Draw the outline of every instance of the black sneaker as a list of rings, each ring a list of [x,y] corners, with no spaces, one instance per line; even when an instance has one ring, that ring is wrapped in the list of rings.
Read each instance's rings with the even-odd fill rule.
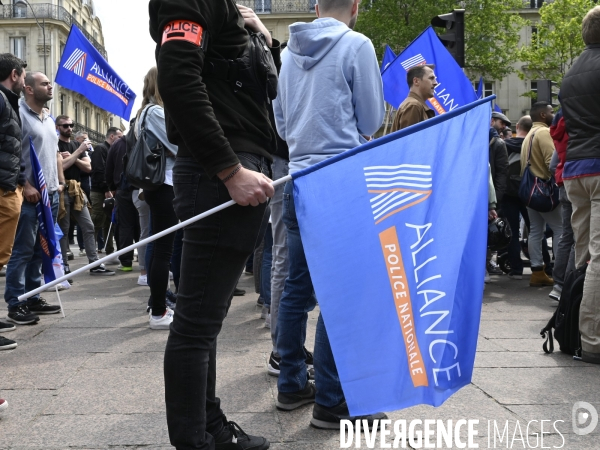
[[[303,347],[306,357],[305,361],[308,369],[313,369],[314,367],[314,365],[313,354],[304,347]]]
[[[105,264],[100,264],[98,267],[90,269],[90,275],[95,276],[114,276],[116,272],[106,269],[104,265]]]
[[[277,397],[276,406],[279,410],[289,411],[293,410],[303,405],[315,402],[316,389],[313,383],[307,381],[307,382],[303,390],[293,393],[283,393],[279,392]]]
[[[0,322],[0,332],[7,332],[16,330],[16,329],[15,325],[6,323],[4,322]]]
[[[215,442],[215,450],[266,450],[271,446],[268,440],[262,437],[247,435],[235,422],[226,420],[225,416],[223,416],[224,426],[219,432],[213,435]]]
[[[60,312],[60,306],[48,304],[44,298],[39,297],[39,301],[33,304],[28,305],[29,311],[33,313],[42,315],[47,314],[55,314]]]
[[[37,315],[30,312],[27,306],[22,305],[11,311],[9,310],[8,316],[6,320],[13,323],[21,325],[37,323],[39,321],[39,317]]]
[[[495,264],[491,262],[488,262],[487,265],[487,269],[490,275],[501,275],[504,273],[501,269],[500,267],[499,267]]]
[[[65,275],[67,275],[71,273],[71,271],[68,265],[64,265],[64,271]],[[71,285],[73,285],[73,279],[70,278],[66,281]]]
[[[17,343],[16,342],[6,338],[0,336],[0,350],[4,350],[13,349],[17,347]]]
[[[238,288],[236,287],[233,293],[233,296],[244,296],[246,293],[246,291]]]
[[[379,420],[378,425],[382,422],[380,421],[388,419],[385,413],[379,413],[362,416],[350,416],[346,402],[344,401],[337,406],[330,408],[326,408],[315,403],[313,410],[313,417],[310,422],[311,426],[320,429],[340,430],[340,420],[349,420],[353,423],[357,420],[367,420],[370,426],[373,426],[374,420]]]
[[[273,352],[271,352],[268,364],[268,371],[269,375],[278,377],[280,373],[280,369],[279,366],[281,359],[281,357],[276,357]]]

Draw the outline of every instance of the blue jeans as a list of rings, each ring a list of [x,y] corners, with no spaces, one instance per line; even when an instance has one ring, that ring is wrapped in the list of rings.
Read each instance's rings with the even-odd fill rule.
[[[264,238],[264,247],[261,266],[260,287],[260,295],[264,300],[264,305],[270,308],[271,302],[271,276],[272,260],[273,240],[271,224],[269,222]]]
[[[287,182],[284,189],[283,200],[283,220],[287,229],[287,241],[289,261],[289,273],[279,305],[277,347],[281,357],[278,390],[283,393],[290,393],[303,390],[307,382],[306,356],[303,347],[306,335],[306,325],[309,311],[313,310],[316,305],[316,299],[297,220],[293,195],[293,182]],[[317,389],[316,404],[329,408],[340,404],[344,399],[342,388],[322,317],[319,315],[316,333],[314,354],[315,384]]]
[[[19,301],[17,297],[42,286],[42,256],[38,231],[39,224],[36,209],[36,205],[25,200],[22,205],[12,253],[6,269],[5,301],[7,302],[9,311],[13,311],[18,307],[25,304],[30,305],[39,301],[39,294],[35,295],[24,301]],[[53,219],[55,223],[58,214],[59,196],[58,192],[49,193]]]

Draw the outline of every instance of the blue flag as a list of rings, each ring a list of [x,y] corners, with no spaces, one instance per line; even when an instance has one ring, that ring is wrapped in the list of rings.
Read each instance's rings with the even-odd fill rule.
[[[494,111],[497,112],[502,113],[502,110],[496,102],[494,105]]]
[[[388,45],[386,45],[384,54],[381,67],[381,72],[383,72],[387,67],[396,57],[396,55]]]
[[[56,82],[64,87],[82,94],[91,102],[97,106],[123,118],[129,121],[136,95],[129,87],[116,73],[104,58],[86,38],[76,26],[72,25],[61,59],[56,77]]]
[[[476,95],[471,83],[452,56],[443,45],[432,28],[428,27],[425,31],[418,36],[382,73],[384,95],[385,101],[397,109],[409,92],[406,76],[408,69],[417,65],[428,64],[435,64],[435,72],[439,84],[436,88],[434,97],[428,100],[431,108],[438,114],[447,112],[476,100]]]
[[[30,159],[34,176],[34,186],[42,196],[36,204],[36,209],[39,225],[38,230],[42,254],[42,268],[45,282],[48,283],[64,275],[62,256],[59,241],[56,235],[54,222],[47,187],[40,163],[31,138],[30,136]],[[70,287],[69,283],[65,281],[61,285],[67,289]]]
[[[483,77],[480,77],[480,78],[476,94],[477,99],[479,99],[483,98],[484,93],[483,90],[484,86],[484,82]]]
[[[396,410],[418,404],[440,405],[455,392],[471,382],[482,305],[487,237],[488,179],[488,137],[490,110],[490,97],[373,141],[294,174],[294,195],[299,226],[314,287],[325,323],[350,414],[357,415]],[[457,158],[469,164],[459,164]]]

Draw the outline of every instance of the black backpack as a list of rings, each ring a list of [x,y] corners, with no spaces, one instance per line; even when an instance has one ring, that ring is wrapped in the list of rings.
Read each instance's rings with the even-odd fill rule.
[[[514,197],[519,197],[519,189],[521,182],[521,157],[520,153],[513,152],[509,155],[508,160],[507,184],[505,194]]]
[[[552,353],[554,350],[554,344],[552,330],[554,328],[554,337],[558,341],[561,351],[570,355],[580,356],[581,348],[581,339],[579,329],[579,316],[580,306],[583,295],[583,289],[587,264],[580,268],[572,271],[566,276],[558,306],[552,317],[546,326],[541,331],[541,336],[546,339],[543,345],[543,349],[545,353]]]
[[[202,75],[211,78],[216,78],[228,81],[235,93],[241,90],[250,93],[257,102],[267,104],[277,97],[278,73],[273,57],[263,34],[248,31],[249,37],[247,45],[241,56],[234,60],[229,60],[211,57],[205,59]]]

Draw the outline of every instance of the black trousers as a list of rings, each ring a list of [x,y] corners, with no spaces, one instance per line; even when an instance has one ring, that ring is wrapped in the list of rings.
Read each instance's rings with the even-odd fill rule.
[[[267,224],[266,203],[256,207],[235,205],[197,222],[184,230],[181,275],[176,310],[166,348],[164,364],[166,407],[170,441],[178,450],[197,449],[207,450],[214,448],[213,435],[222,430],[224,416],[215,390],[216,380],[216,341],[230,305],[234,289],[247,259],[254,249],[258,235]],[[179,219],[183,221],[228,201],[230,197],[224,184],[217,179],[209,179],[193,158],[178,157],[174,169],[175,210]],[[270,175],[270,166],[266,159],[249,154],[239,154],[240,161],[248,169]]]
[[[166,291],[168,286],[170,261],[173,253],[173,248],[175,233],[171,233],[153,242],[154,243],[152,255],[146,269],[148,273],[148,280],[151,292],[152,314],[156,316],[164,314],[166,310]],[[174,211],[173,203],[174,197],[174,187],[163,183],[156,191],[144,191],[144,198],[150,209],[150,214],[152,225],[152,233],[156,234],[176,225],[178,221]]]
[[[117,238],[118,250],[122,249],[138,241],[140,234],[139,217],[137,209],[134,204],[132,198],[132,191],[128,190],[117,190],[116,196],[117,212],[117,223],[118,231]],[[128,267],[132,267],[134,253],[130,251],[118,257],[122,265]]]

